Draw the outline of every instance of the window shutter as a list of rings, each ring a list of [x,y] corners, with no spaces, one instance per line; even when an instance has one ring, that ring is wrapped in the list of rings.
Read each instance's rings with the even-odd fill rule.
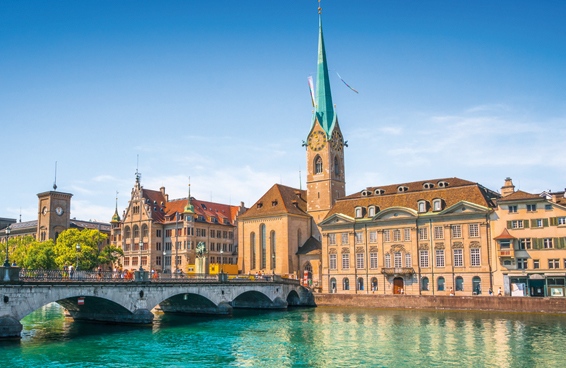
[[[531,222],[531,227],[536,227],[536,219],[532,219],[530,220]]]
[[[559,242],[560,238],[554,238],[553,241],[553,246],[554,248],[558,248],[559,246]]]
[[[559,249],[564,249],[566,245],[566,239],[563,237],[559,238],[559,240],[558,245]]]
[[[548,227],[549,226],[549,222],[548,218],[544,218],[546,219],[543,219],[543,225],[544,227]]]
[[[524,228],[529,228],[529,220],[527,219],[528,220],[523,220]],[[534,221],[533,219],[532,221]]]
[[[534,238],[533,239],[533,248],[536,249],[542,249],[542,239]]]
[[[512,223],[512,221],[507,221],[507,229],[511,229]]]
[[[557,222],[557,217],[551,217],[550,220],[550,226],[557,226],[558,220]]]

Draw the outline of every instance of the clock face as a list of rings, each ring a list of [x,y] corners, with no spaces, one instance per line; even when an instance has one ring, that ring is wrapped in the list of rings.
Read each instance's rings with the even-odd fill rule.
[[[332,146],[335,150],[339,151],[342,150],[344,144],[342,135],[341,134],[338,130],[335,130],[332,135]]]
[[[310,148],[314,151],[319,151],[325,147],[326,143],[326,138],[324,132],[320,131],[315,131],[309,136],[308,140],[308,144]]]
[[[55,210],[56,214],[60,216],[62,215],[64,211],[63,210],[61,207],[57,207]]]
[[[42,214],[45,215],[47,214],[47,208],[45,205],[42,209]]]

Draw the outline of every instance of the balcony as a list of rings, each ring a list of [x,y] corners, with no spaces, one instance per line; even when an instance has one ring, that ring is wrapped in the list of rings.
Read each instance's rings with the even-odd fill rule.
[[[414,274],[415,272],[413,268],[409,267],[401,267],[399,268],[382,268],[381,273],[389,276],[410,275]]]
[[[498,254],[499,258],[515,258],[514,249],[508,248],[498,249]]]

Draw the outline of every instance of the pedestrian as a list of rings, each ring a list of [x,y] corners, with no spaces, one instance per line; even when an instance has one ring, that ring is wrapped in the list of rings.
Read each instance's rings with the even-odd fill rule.
[[[70,265],[69,268],[69,274],[71,279],[73,278],[74,274],[74,269],[73,265]]]
[[[498,289],[497,297],[498,296],[502,296],[502,291],[500,286]]]
[[[450,287],[450,294],[448,295],[452,296],[456,296],[455,295],[454,291],[452,287]]]
[[[492,288],[489,288],[488,292],[489,296],[492,296],[493,295],[493,291]]]

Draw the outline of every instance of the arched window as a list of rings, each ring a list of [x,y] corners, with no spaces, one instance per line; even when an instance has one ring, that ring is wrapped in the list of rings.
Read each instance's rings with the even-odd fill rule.
[[[319,156],[318,155],[315,159],[315,171],[314,169],[315,174],[319,174],[323,172],[323,162],[321,157]]]
[[[426,201],[423,200],[418,202],[418,212],[421,213],[427,212],[426,205]]]
[[[138,225],[134,225],[133,228],[133,237],[135,238],[139,237],[139,229]]]
[[[336,293],[337,289],[336,284],[336,280],[335,278],[331,278],[330,281],[330,293]]]
[[[250,242],[251,262],[251,269],[256,269],[256,252],[255,237],[255,233],[253,232],[251,233],[250,234]]]
[[[261,269],[265,269],[267,265],[266,262],[266,250],[267,246],[266,245],[267,241],[266,236],[266,228],[265,224],[261,224],[260,227],[260,238],[261,258]]]
[[[376,207],[374,206],[370,206],[368,209],[368,216],[370,217],[374,217],[376,213]]]
[[[334,159],[334,172],[336,176],[339,176],[340,174],[340,166],[338,157],[335,156]]]
[[[433,211],[441,211],[442,209],[442,200],[440,199],[434,199],[433,202]]]
[[[378,289],[378,284],[376,276],[375,278],[374,276],[371,280],[371,290],[373,291],[377,291]]]
[[[127,239],[131,237],[131,230],[129,226],[126,226],[124,230],[124,237]]]
[[[142,227],[142,237],[147,237],[148,235],[148,228],[147,224],[143,224]]]
[[[361,218],[362,216],[362,208],[360,207],[356,207],[355,210],[355,217],[357,218]]]
[[[481,293],[481,278],[478,276],[474,276],[472,280],[472,285],[473,291],[476,295],[480,295]]]
[[[429,289],[429,281],[428,277],[423,277],[421,280],[421,290],[424,291],[428,291]]]
[[[357,284],[358,290],[364,290],[364,281],[362,277],[359,277],[357,280]]]
[[[276,267],[276,235],[275,231],[271,231],[270,234],[270,238],[271,258],[271,268],[273,271]]]
[[[343,281],[343,290],[349,290],[349,280],[348,278],[344,278]]]
[[[437,280],[437,290],[440,291],[444,291],[445,289],[445,281],[444,277],[440,276]]]
[[[463,278],[461,276],[457,276],[455,280],[456,286],[455,284],[456,290],[457,291],[462,291],[464,290],[463,285]]]

